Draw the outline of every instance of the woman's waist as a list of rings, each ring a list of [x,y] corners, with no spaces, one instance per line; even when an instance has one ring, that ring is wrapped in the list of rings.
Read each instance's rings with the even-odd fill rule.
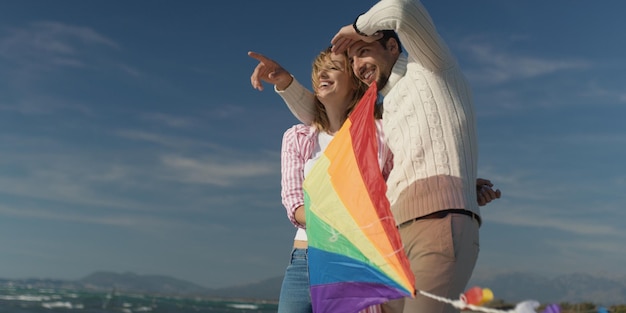
[[[293,248],[298,249],[307,249],[308,247],[308,242],[304,240],[294,240],[293,247]]]

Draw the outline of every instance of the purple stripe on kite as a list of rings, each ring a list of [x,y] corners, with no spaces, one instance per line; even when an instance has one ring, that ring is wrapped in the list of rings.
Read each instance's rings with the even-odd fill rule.
[[[395,299],[405,297],[406,295],[393,288],[381,284],[363,283],[347,283],[340,283],[316,286],[311,287],[311,294],[313,311],[317,313],[325,313],[329,312],[336,313],[354,313],[369,306],[386,302],[391,299]]]

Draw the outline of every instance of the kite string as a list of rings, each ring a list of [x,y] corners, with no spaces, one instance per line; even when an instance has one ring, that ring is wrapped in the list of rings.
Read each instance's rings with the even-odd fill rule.
[[[385,258],[388,258],[393,256],[403,251],[404,251],[404,247],[399,247],[399,248],[395,250],[390,253],[384,255],[380,254]],[[359,226],[358,230],[362,230],[373,227],[376,225],[379,225],[378,221],[373,222],[366,225],[359,225]],[[392,220],[395,224],[395,220],[392,215],[387,215],[378,219],[381,223],[382,222],[386,220]],[[355,230],[353,231],[358,231],[356,230]]]
[[[464,295],[461,295],[461,300],[453,300],[442,297],[420,290],[416,290],[416,292],[422,295],[438,301],[450,304],[456,308],[462,310],[470,309],[474,311],[479,311],[487,313],[507,313],[516,312],[516,310],[507,310],[507,311],[490,308],[468,304],[466,303]]]
[[[470,304],[468,304],[465,295],[461,294],[459,300],[453,300],[435,295],[421,290],[415,289],[416,293],[425,296],[434,300],[449,304],[460,310],[471,310],[475,312],[494,313],[536,313],[532,307],[537,307],[539,304],[534,301],[526,301],[519,304],[512,310],[501,310]],[[335,229],[329,229],[331,236],[327,239],[331,242],[335,242],[343,235]],[[349,231],[356,232],[369,228],[374,227],[378,225],[378,221],[363,225],[358,225],[358,227]],[[399,247],[399,248],[386,255],[381,255],[384,257],[390,257],[404,251],[404,247]],[[392,216],[389,215],[379,218],[379,221],[392,220],[396,221]]]

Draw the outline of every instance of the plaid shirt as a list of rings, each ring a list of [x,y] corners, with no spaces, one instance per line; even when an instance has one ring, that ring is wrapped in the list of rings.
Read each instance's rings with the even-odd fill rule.
[[[282,202],[286,209],[289,220],[297,227],[304,228],[304,225],[299,224],[295,218],[295,209],[304,204],[303,182],[304,180],[304,168],[305,164],[311,157],[318,140],[318,130],[313,126],[308,126],[301,124],[297,124],[288,129],[284,134],[282,143],[281,156],[281,192]],[[393,165],[393,156],[384,142],[381,120],[377,120],[379,155],[379,165],[382,170],[383,176],[386,180]]]

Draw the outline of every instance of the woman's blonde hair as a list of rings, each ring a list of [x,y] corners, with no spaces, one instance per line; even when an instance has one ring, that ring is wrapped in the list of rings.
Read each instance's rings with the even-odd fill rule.
[[[345,61],[343,70],[350,74],[352,83],[354,87],[354,92],[349,105],[346,111],[346,119],[358,102],[368,89],[368,86],[360,80],[354,73],[350,62],[346,52],[344,53]],[[312,69],[312,76],[313,90],[316,91],[320,81],[319,72],[325,68],[330,60],[331,53],[331,47],[330,47],[320,52],[313,62]],[[329,131],[330,123],[324,106],[316,96],[315,101],[315,110],[313,124],[321,131]],[[375,115],[378,119],[381,117],[380,106],[377,106],[375,110]]]

